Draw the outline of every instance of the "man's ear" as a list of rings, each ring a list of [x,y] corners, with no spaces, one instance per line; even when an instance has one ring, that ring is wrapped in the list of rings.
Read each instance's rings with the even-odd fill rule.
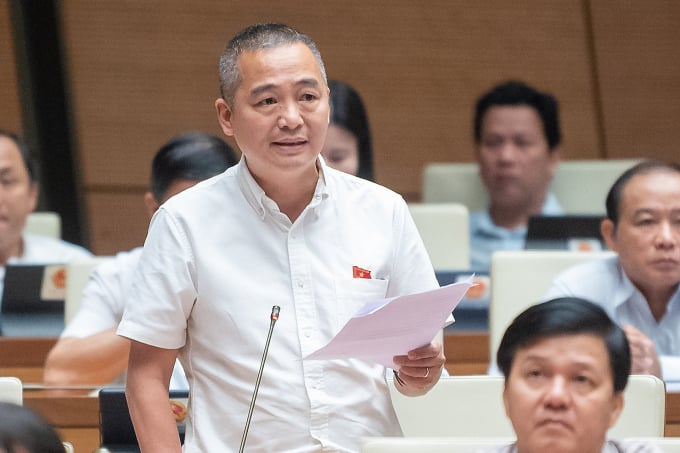
[[[155,198],[151,192],[146,192],[144,195],[144,200],[147,211],[150,219],[159,207],[159,205]]]
[[[554,177],[557,170],[558,165],[561,159],[561,151],[559,145],[551,150],[550,151],[550,159],[551,163],[550,166],[551,178]]]
[[[215,101],[215,105],[217,113],[218,121],[225,135],[229,136],[233,136],[234,134],[231,118],[232,114],[230,106],[227,103],[223,98],[219,98]]]
[[[618,392],[613,396],[612,407],[610,414],[609,428],[613,427],[617,421],[623,409],[624,405],[624,398],[623,391]]]
[[[37,207],[38,200],[39,196],[39,184],[36,182],[29,182],[30,186],[29,187],[29,212],[34,212]]]
[[[616,241],[615,234],[615,225],[610,219],[606,218],[602,220],[600,227],[601,234],[607,246],[610,250],[617,251]]]

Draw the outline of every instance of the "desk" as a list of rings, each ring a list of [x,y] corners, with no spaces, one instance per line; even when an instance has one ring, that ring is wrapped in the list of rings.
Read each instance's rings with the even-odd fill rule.
[[[666,406],[665,429],[665,437],[680,437],[680,392],[674,392],[672,393],[666,393]]]
[[[489,361],[489,336],[487,332],[471,331],[451,331],[444,334],[444,351],[446,358],[446,368],[451,375],[486,374]]]
[[[29,338],[7,337],[0,337],[0,376],[14,376],[20,379],[25,383],[41,383],[43,380],[43,367],[47,355],[56,342],[57,338],[45,338],[41,337]]]

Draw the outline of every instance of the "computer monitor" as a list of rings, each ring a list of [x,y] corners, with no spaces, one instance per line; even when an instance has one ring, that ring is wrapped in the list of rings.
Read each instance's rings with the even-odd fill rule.
[[[547,249],[581,251],[598,251],[606,249],[606,245],[601,235],[600,226],[603,217],[598,215],[565,215],[563,216],[533,216],[529,218],[525,249]]]

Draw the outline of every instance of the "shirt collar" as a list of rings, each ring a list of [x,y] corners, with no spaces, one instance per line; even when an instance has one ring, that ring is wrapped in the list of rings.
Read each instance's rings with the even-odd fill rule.
[[[247,201],[262,220],[266,217],[267,213],[278,208],[273,200],[266,195],[264,191],[255,180],[248,168],[243,155],[237,165],[236,172],[239,186]],[[313,197],[308,207],[314,210],[317,214],[319,203],[329,197],[326,173],[327,166],[319,154],[316,165],[319,171],[319,176]]]

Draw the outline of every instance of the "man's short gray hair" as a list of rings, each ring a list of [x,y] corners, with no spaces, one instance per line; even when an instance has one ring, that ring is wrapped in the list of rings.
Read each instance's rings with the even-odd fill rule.
[[[220,58],[219,67],[221,97],[225,99],[230,108],[234,108],[234,99],[235,93],[241,81],[237,65],[238,56],[245,51],[255,51],[294,44],[299,42],[305,44],[311,51],[317,61],[325,84],[327,85],[327,78],[324,63],[317,47],[310,37],[297,31],[291,27],[280,23],[254,24],[246,28],[233,37],[227,44]]]

